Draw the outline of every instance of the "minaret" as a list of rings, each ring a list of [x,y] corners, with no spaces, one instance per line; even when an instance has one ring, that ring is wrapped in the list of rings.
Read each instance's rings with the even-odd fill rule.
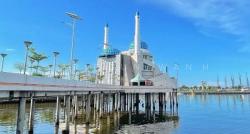
[[[139,12],[136,12],[135,19],[135,28],[134,43],[134,52],[137,69],[137,76],[138,74],[140,78],[141,76],[141,58],[140,54],[141,54],[140,50],[141,46],[140,47],[141,42],[140,37],[140,19]]]
[[[109,27],[107,23],[104,28],[104,49],[107,49],[108,47],[108,37]]]
[[[134,49],[136,55],[137,53],[137,56],[140,52],[140,46],[141,42],[140,37],[140,19],[139,12],[136,12],[135,19],[135,28],[134,43]]]
[[[144,80],[141,73],[142,65],[141,61],[142,63],[141,49],[140,51],[141,46],[140,33],[140,19],[139,12],[136,12],[135,19],[135,28],[134,43],[134,54],[135,66],[137,67],[133,68],[136,70],[134,70],[136,75],[135,76],[133,79],[137,80],[138,84],[138,86],[140,86],[140,82],[143,80]]]

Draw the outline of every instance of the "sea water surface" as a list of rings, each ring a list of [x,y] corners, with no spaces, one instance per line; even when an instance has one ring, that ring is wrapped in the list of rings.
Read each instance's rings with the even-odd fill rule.
[[[125,125],[126,123],[122,124],[123,120],[127,120],[128,116],[124,116],[122,113],[120,114],[115,113],[110,115],[112,117],[104,119],[98,124],[103,129],[99,130],[95,130],[91,125],[87,126],[84,122],[84,117],[75,122],[71,123],[70,130],[71,128],[71,133],[77,133],[81,134],[88,133],[95,133],[106,134],[110,133],[127,134],[147,133],[158,134],[249,134],[250,132],[249,121],[250,123],[250,95],[197,95],[193,96],[187,95],[178,95],[179,103],[179,108],[178,110],[179,120],[171,121],[161,121],[153,123],[143,124],[138,125],[138,124]],[[54,123],[55,103],[36,103],[35,107],[35,111],[34,134],[53,134],[55,130]],[[14,134],[15,132],[16,114],[17,104],[0,104],[0,134]],[[117,127],[117,121],[118,117],[121,125]],[[26,117],[28,118],[28,112],[29,110],[27,105],[27,113]],[[61,110],[61,118],[63,118],[63,113]],[[63,124],[63,121],[60,122]],[[60,127],[59,132],[60,134]]]

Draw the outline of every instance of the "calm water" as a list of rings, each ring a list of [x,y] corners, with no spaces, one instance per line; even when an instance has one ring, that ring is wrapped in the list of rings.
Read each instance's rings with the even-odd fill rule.
[[[78,120],[71,122],[70,127],[71,133],[104,133],[102,134],[111,133],[125,134],[148,133],[171,134],[250,134],[249,120],[250,122],[250,95],[205,95],[189,96],[183,95],[179,97],[179,120],[171,121],[156,121],[155,123],[139,125],[126,125],[129,117],[128,114],[121,113],[117,113],[111,114],[109,118],[105,118],[97,122],[92,123],[88,126],[84,124],[85,116],[80,116]],[[34,132],[37,134],[49,134],[54,133],[54,121],[53,121],[55,110],[55,104],[51,103],[47,103],[39,104],[37,102],[35,110],[35,115]],[[15,133],[16,111],[16,104],[5,104],[7,105],[0,104],[0,134]],[[59,130],[65,126],[61,118],[61,123]],[[61,110],[61,117],[62,119],[64,114],[63,110]],[[99,126],[100,129],[96,130],[94,126]],[[27,118],[28,116],[28,105],[27,107]],[[136,118],[133,115],[132,119]],[[92,117],[94,114],[92,112]],[[120,127],[117,125],[120,124]]]

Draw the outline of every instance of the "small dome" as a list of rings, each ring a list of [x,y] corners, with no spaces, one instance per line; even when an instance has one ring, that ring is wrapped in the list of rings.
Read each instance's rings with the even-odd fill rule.
[[[142,41],[141,42],[141,48],[144,49],[148,49],[148,46],[146,42]],[[133,41],[130,45],[129,49],[134,49],[134,43]]]
[[[120,53],[121,52],[117,49],[115,49],[108,47],[107,49],[103,49],[101,56],[107,56],[116,55]]]

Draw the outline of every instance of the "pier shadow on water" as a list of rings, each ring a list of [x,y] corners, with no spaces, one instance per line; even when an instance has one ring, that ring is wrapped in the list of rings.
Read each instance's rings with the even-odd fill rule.
[[[166,133],[172,129],[177,127],[179,118],[177,115],[166,114],[162,114],[156,113],[155,115],[151,114],[149,118],[147,115],[141,111],[140,113],[119,112],[119,111],[108,113],[110,114],[106,114],[101,118],[99,118],[98,114],[99,113],[95,111],[91,111],[91,118],[89,122],[87,122],[87,115],[86,113],[82,113],[78,114],[77,119],[73,119],[73,117],[71,117],[70,125],[70,133],[75,134],[81,133],[82,134],[88,133],[91,134],[114,134],[112,133],[121,134],[139,134],[148,132],[155,133],[158,131],[163,131],[163,129]],[[63,119],[60,120],[60,124],[58,127],[54,127],[57,132],[54,133],[59,133],[63,131],[65,128],[65,124]],[[132,131],[128,129],[132,129],[134,131]],[[149,127],[150,129],[147,128]]]
[[[34,99],[34,106],[33,132],[40,134],[63,134],[68,122],[69,132],[67,133],[74,134],[88,134],[86,133],[95,134],[114,134],[112,133],[121,134],[127,134],[154,133],[160,131],[160,132],[169,133],[175,128],[178,127],[178,122],[179,118],[178,115],[177,110],[173,110],[167,101],[161,102],[156,98],[160,98],[155,94],[155,101],[153,97],[147,100],[147,95],[141,95],[138,97],[138,101],[135,101],[136,96],[133,96],[125,97],[123,103],[120,107],[120,109],[115,109],[115,106],[112,100],[114,100],[112,96],[108,95],[104,96],[102,110],[101,112],[99,108],[94,107],[97,105],[94,103],[85,103],[88,97],[79,97],[75,100],[74,97],[70,98],[70,106],[68,118],[66,121],[67,113],[67,108],[63,99],[60,100],[59,119],[59,123],[55,123],[57,110],[57,104],[54,102],[44,103],[40,103],[38,100]],[[0,104],[0,133],[5,133],[12,134],[16,133],[16,126],[17,104]],[[30,102],[28,101],[25,112],[26,112],[26,116],[25,120],[26,124],[24,127],[24,132],[27,133],[29,132],[29,125]],[[77,101],[77,109],[75,106],[74,100]],[[89,100],[96,98],[93,95]],[[87,108],[89,104],[90,109]]]
[[[96,108],[96,104],[90,103],[90,109],[88,109],[88,103],[79,103],[79,108],[75,109],[74,105],[71,106],[69,118],[69,133],[77,134],[78,133],[108,134],[116,133],[121,134],[125,133],[127,134],[153,133],[159,131],[166,133],[166,131],[172,132],[170,130],[178,126],[178,119],[179,121],[178,113],[178,109],[173,109],[177,107],[175,107],[163,99],[165,96],[162,94],[149,96],[149,94],[144,95],[140,95],[136,100],[136,95],[132,95],[122,96],[122,103],[119,108],[116,108],[113,97],[109,95],[105,96],[104,94],[103,104],[102,108]],[[55,126],[56,134],[62,132],[67,129],[67,124],[65,119],[67,108],[61,105],[60,118],[61,116],[59,126]],[[130,132],[130,128],[136,129]],[[157,99],[161,97],[162,99]],[[77,112],[74,111],[77,110]]]

